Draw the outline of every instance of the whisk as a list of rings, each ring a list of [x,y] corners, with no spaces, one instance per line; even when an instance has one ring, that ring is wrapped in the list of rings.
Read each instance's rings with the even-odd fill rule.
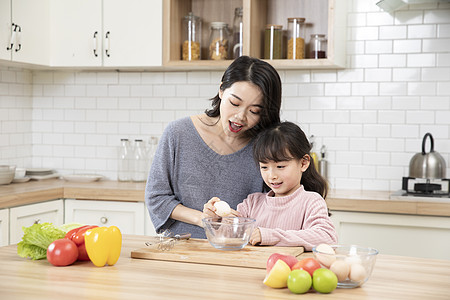
[[[176,241],[184,239],[185,240],[189,239],[192,235],[190,233],[178,234],[174,235],[171,231],[166,229],[156,235],[156,242],[152,243],[150,242],[146,242],[145,244],[146,246],[150,246],[154,244],[157,244],[157,249],[161,251],[167,251],[171,250],[174,246],[176,242]]]

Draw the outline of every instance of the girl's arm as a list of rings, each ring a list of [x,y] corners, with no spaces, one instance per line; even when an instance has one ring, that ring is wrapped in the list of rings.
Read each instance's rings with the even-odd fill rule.
[[[285,230],[278,228],[267,228],[259,227],[261,234],[261,245],[292,246],[303,246],[307,252],[313,250],[311,249],[321,243],[332,244],[337,243],[337,234],[329,216],[325,201],[321,200],[322,201],[316,201],[310,206],[306,212],[302,227],[301,229],[291,230]],[[293,220],[288,217],[285,221],[294,224],[297,220]],[[300,223],[303,220],[299,220]]]

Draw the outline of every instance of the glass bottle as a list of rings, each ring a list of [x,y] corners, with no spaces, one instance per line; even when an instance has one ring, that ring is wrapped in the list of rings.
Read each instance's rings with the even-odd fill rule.
[[[145,146],[142,139],[136,139],[135,141],[134,154],[133,166],[132,181],[139,182],[146,181],[146,180],[148,173],[148,164]]]
[[[148,168],[146,169],[150,170],[151,165],[156,152],[157,147],[158,143],[158,137],[154,136],[151,136],[148,142],[147,156],[148,162]]]
[[[228,57],[229,38],[228,36],[229,32],[228,28],[228,24],[221,22],[211,22],[210,44],[209,45],[209,58],[212,60],[226,60]]]
[[[131,169],[132,155],[132,151],[130,143],[128,139],[121,139],[121,145],[119,150],[118,171],[118,180],[121,181],[130,181],[131,179],[131,172],[130,174]]]
[[[319,59],[326,58],[326,47],[327,47],[326,43],[326,39],[324,34],[311,34],[310,43],[309,42],[310,50],[310,58],[315,59]]]
[[[233,24],[233,54],[233,58],[237,58],[243,55],[243,8],[241,7],[237,7],[239,8],[235,8],[235,14]]]
[[[303,59],[305,56],[305,41],[304,36],[305,18],[288,18],[288,32],[287,59]]]
[[[202,23],[200,17],[196,16],[191,12],[183,18],[183,23],[182,42],[181,40],[182,45],[181,49],[182,55],[182,60],[192,61],[193,60],[201,60],[201,31]]]
[[[283,38],[282,25],[267,24],[266,26],[264,40],[264,59],[282,59],[282,42]]]

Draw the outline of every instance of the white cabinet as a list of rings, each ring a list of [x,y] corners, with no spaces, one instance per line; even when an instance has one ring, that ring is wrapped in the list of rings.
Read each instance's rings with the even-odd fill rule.
[[[332,211],[331,219],[336,227],[338,235],[338,242],[341,244],[357,244],[372,247],[378,249],[380,253],[385,254],[441,259],[450,259],[450,218],[444,217],[391,214],[354,212]]]
[[[117,226],[123,234],[132,234],[143,235],[147,232],[151,232],[151,228],[146,230],[144,225],[150,226],[145,219],[146,215],[148,215],[143,202],[102,201],[66,199],[65,202],[65,222],[68,223],[75,222],[85,224],[103,226]]]
[[[111,67],[149,67],[162,65],[162,0],[131,0],[127,1],[115,0],[52,0],[51,5],[51,66],[74,67],[102,66]]]
[[[9,213],[8,209],[0,209],[0,246],[5,246],[9,244]]]
[[[19,0],[0,0],[0,59],[24,63],[30,63],[40,65],[49,65],[50,61],[50,19],[49,0],[37,0],[33,1]]]
[[[64,202],[62,199],[56,200],[33,204],[10,208],[10,238],[9,243],[14,244],[21,241],[23,234],[22,227],[28,227],[36,223],[42,223],[49,222],[56,226],[61,226],[64,222]]]

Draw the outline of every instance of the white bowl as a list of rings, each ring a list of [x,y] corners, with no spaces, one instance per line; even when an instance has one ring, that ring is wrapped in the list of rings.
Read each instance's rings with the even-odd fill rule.
[[[9,166],[1,165],[0,168],[0,184],[9,184],[13,181],[15,173],[15,166]]]
[[[14,179],[19,179],[25,177],[26,171],[26,169],[24,168],[16,168],[15,170],[15,174]]]

